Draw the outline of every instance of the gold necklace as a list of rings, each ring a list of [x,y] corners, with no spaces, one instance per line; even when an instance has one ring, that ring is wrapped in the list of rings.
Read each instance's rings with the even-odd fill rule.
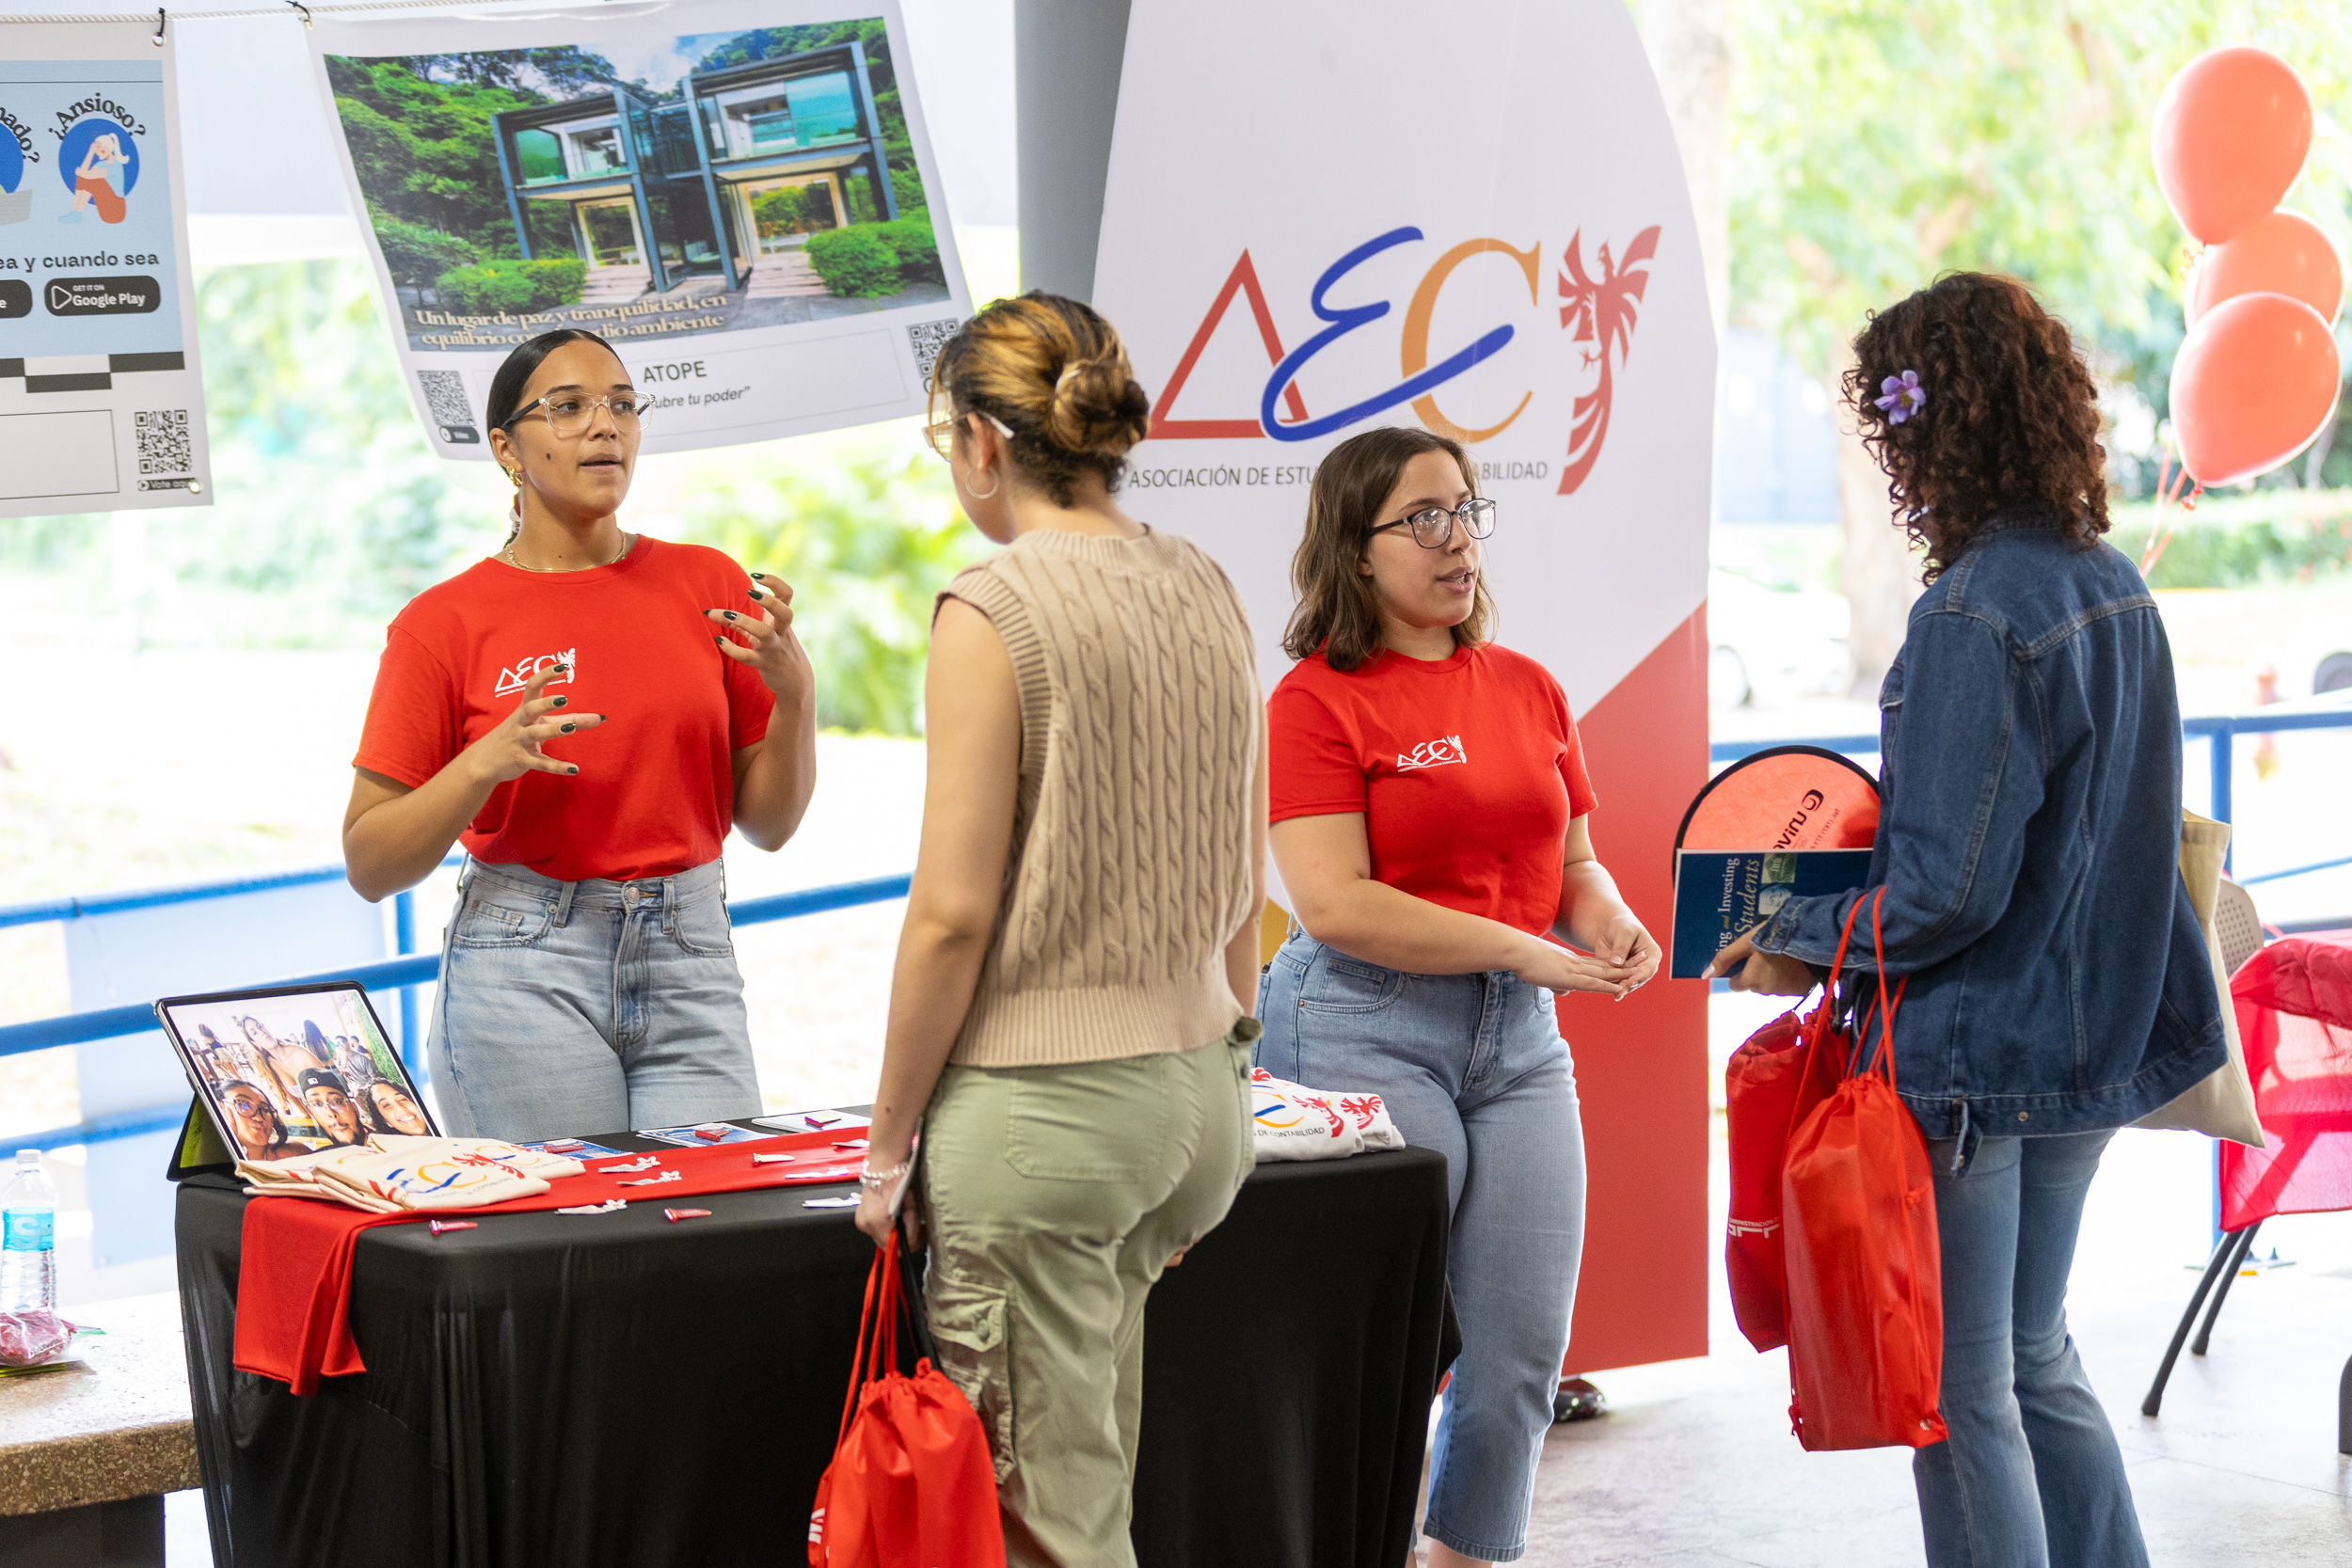
[[[519,569],[536,573],[559,573],[590,569],[611,565],[625,558],[633,547],[636,539],[634,535],[622,533],[620,547],[614,556],[605,561],[591,562],[587,566],[572,568],[531,566],[519,562],[514,555],[514,541],[510,540],[497,558]]]

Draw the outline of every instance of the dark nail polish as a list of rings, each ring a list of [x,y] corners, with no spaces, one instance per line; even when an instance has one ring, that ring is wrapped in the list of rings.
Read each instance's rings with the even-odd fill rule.
[[[739,619],[739,613],[731,610],[723,612],[726,620],[733,622]]]
[[[578,765],[573,765],[567,768],[567,774],[572,775],[577,775],[579,771]]]
[[[559,734],[571,734],[579,727],[573,722],[564,722],[559,729]]]
[[[756,580],[765,580],[766,574],[759,572],[753,572],[749,574],[751,578]]]
[[[566,705],[569,698],[563,696],[557,696],[551,700],[551,706],[560,708]]]

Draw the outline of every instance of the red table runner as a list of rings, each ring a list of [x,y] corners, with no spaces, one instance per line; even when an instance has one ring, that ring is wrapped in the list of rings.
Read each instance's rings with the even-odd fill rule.
[[[707,1147],[668,1148],[654,1154],[660,1164],[640,1170],[611,1170],[612,1166],[635,1164],[643,1155],[599,1156],[582,1175],[554,1180],[548,1194],[479,1208],[373,1214],[331,1199],[265,1196],[250,1199],[244,1212],[232,1363],[236,1369],[286,1383],[296,1395],[315,1394],[321,1378],[362,1372],[366,1368],[347,1324],[354,1248],[360,1231],[383,1225],[542,1211],[600,1203],[614,1198],[661,1207],[699,1195],[797,1184],[816,1185],[854,1180],[864,1158],[863,1150],[843,1150],[834,1158],[757,1165],[753,1155],[830,1148],[838,1139],[863,1136],[863,1129],[794,1134]],[[657,1186],[625,1186],[669,1169],[680,1172],[680,1180]]]

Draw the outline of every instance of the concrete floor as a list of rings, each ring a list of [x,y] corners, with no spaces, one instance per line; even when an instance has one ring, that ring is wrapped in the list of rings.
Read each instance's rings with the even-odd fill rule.
[[[2141,1418],[2137,1406],[2197,1275],[2184,1265],[2203,1247],[2203,1141],[2178,1134],[2126,1133],[2111,1148],[2088,1206],[2070,1303],[2074,1337],[2123,1447],[2153,1565],[2352,1565],[2352,1461],[2335,1453],[2337,1381],[2352,1350],[2352,1215],[2296,1216],[2270,1222],[2256,1254],[2275,1244],[2295,1265],[2237,1278],[2206,1357],[2182,1355],[2158,1418]],[[1541,1467],[1525,1563],[1549,1568],[1639,1564],[1645,1568],[1915,1568],[1925,1560],[1906,1451],[1806,1454],[1788,1433],[1785,1353],[1758,1355],[1736,1337],[1718,1276],[1713,1354],[1703,1359],[1594,1374],[1613,1405],[1604,1419],[1553,1429]]]

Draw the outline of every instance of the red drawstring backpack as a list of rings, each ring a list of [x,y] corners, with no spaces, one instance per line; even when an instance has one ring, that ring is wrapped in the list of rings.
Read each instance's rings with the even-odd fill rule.
[[[925,1357],[910,1377],[898,1371],[898,1320],[907,1312],[896,1232],[877,1253],[867,1281],[860,1335],[834,1455],[818,1487],[810,1524],[808,1560],[812,1568],[1004,1568],[1005,1559],[993,1466],[980,1421],[959,1389]]]
[[[1808,1451],[1902,1445],[1915,1449],[1945,1440],[1947,1431],[1938,1411],[1943,1328],[1935,1197],[1923,1135],[1895,1089],[1891,1020],[1903,990],[1888,1000],[1879,918],[1883,889],[1873,903],[1873,939],[1879,957],[1880,1041],[1875,1062],[1854,1061],[1830,1098],[1811,1110],[1788,1139],[1782,1191],[1793,1430]]]
[[[1764,1353],[1788,1343],[1788,1297],[1783,1230],[1782,1181],[1790,1133],[1836,1089],[1852,1052],[1851,1037],[1834,1025],[1834,981],[1842,965],[1860,900],[1850,914],[1831,970],[1833,984],[1808,1019],[1788,1012],[1759,1030],[1735,1052],[1724,1069],[1730,1194],[1724,1244],[1727,1281],[1736,1322],[1755,1349]]]

